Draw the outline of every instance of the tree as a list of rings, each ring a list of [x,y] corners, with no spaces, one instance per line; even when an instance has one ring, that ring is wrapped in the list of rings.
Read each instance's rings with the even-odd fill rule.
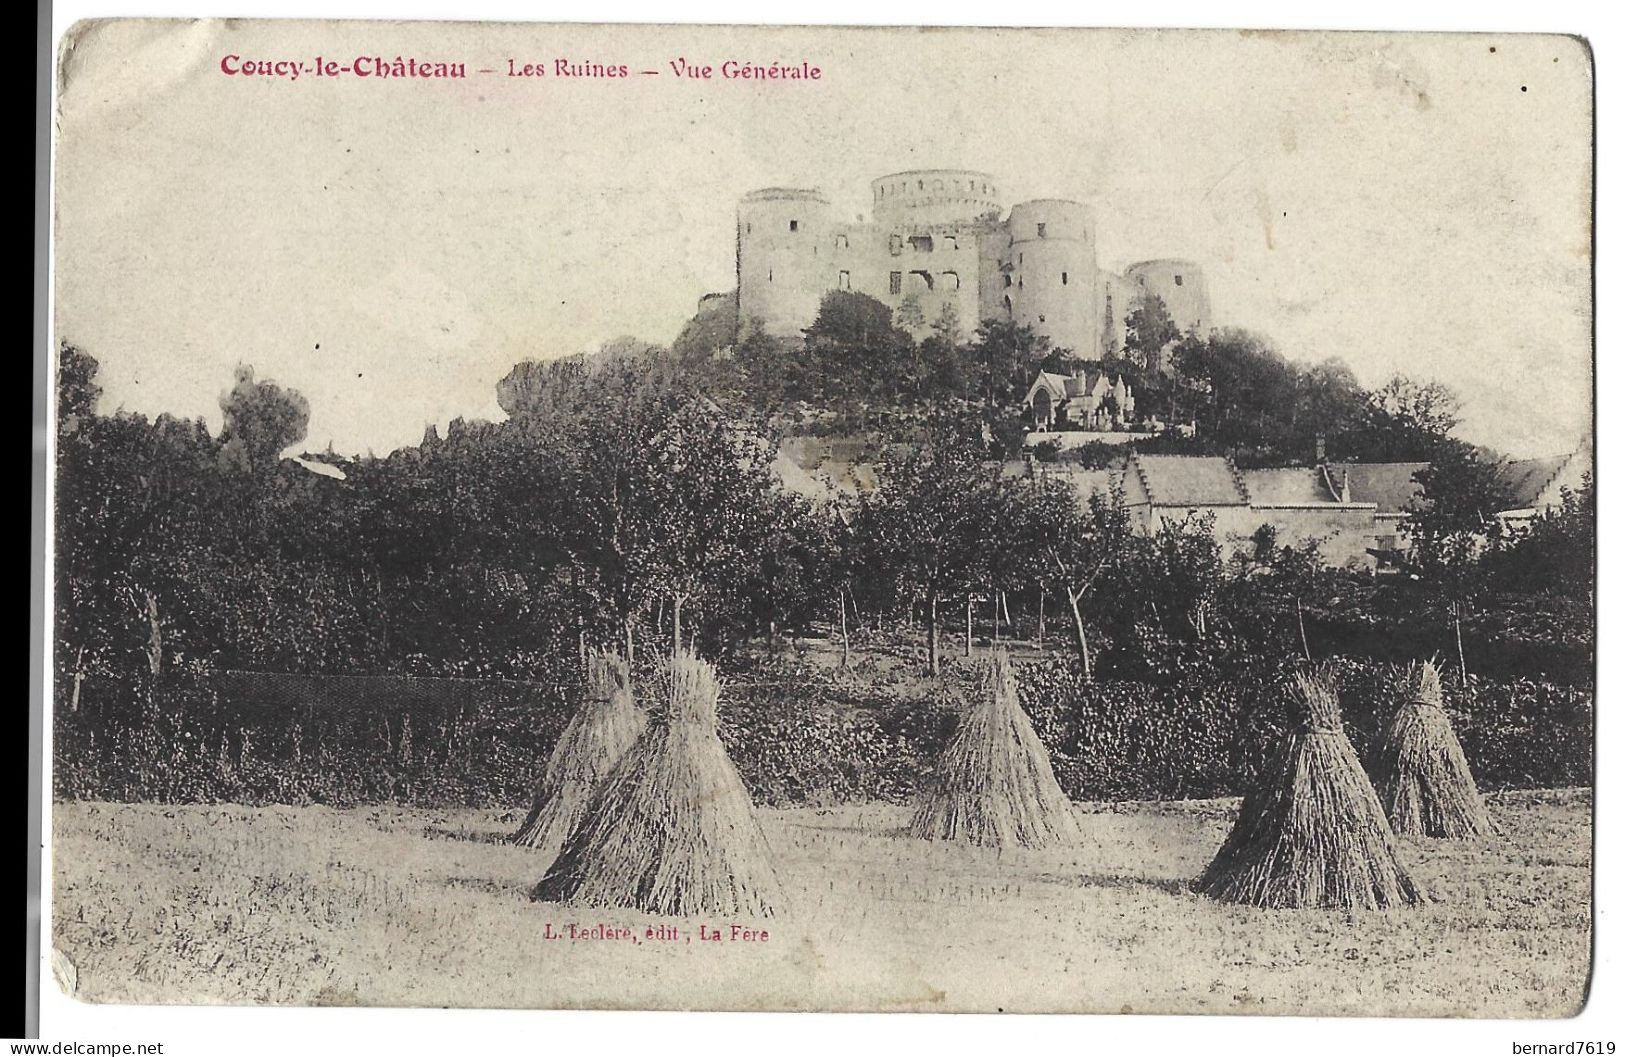
[[[1351,440],[1359,431],[1367,396],[1351,369],[1338,358],[1299,368],[1292,414],[1284,442],[1289,450],[1300,453],[1299,458],[1307,460],[1312,452],[1318,452],[1317,440],[1325,439],[1328,458],[1350,457],[1359,454],[1358,450],[1350,450]]]
[[[901,301],[893,318],[897,326],[912,336],[917,335],[926,328],[926,319],[917,294],[909,293]]]
[[[771,488],[768,447],[695,391],[664,356],[612,360],[580,378],[584,393],[564,403],[584,409],[584,413],[515,423],[528,428],[527,446],[536,461],[519,464],[530,473],[547,475],[558,541],[577,591],[592,602],[592,619],[616,624],[630,654],[635,648],[635,624],[659,603],[671,602],[673,638],[682,633],[685,606],[720,607],[730,598],[727,585],[750,569],[755,556],[751,542],[762,538]]]
[[[825,293],[814,321],[805,331],[805,357],[812,375],[802,399],[818,399],[849,412],[861,411],[874,401],[894,405],[901,394],[913,388],[914,340],[910,334],[894,324],[892,309],[876,299],[861,293],[837,290]]]
[[[1167,616],[1175,612],[1182,614],[1197,642],[1207,639],[1219,595],[1223,571],[1220,549],[1214,533],[1214,516],[1211,512],[1193,513],[1179,520],[1165,519],[1151,539],[1147,554],[1147,583],[1154,585],[1168,612],[1163,615],[1165,628]]]
[[[1562,488],[1560,506],[1535,516],[1495,557],[1493,571],[1497,581],[1514,590],[1561,595],[1594,606],[1596,575],[1596,491],[1591,475],[1587,472],[1579,489]]]
[[[80,420],[95,413],[102,390],[96,379],[100,366],[95,358],[64,341],[59,349],[57,379],[57,418],[59,430],[71,432],[77,428]]]
[[[1453,625],[1461,671],[1467,674],[1461,627],[1474,600],[1488,588],[1484,557],[1501,545],[1506,530],[1497,515],[1514,504],[1500,465],[1484,458],[1476,449],[1459,441],[1441,440],[1431,463],[1413,475],[1421,490],[1421,500],[1403,522],[1412,542],[1408,561],[1432,592]]]
[[[928,667],[933,674],[940,670],[939,603],[956,596],[966,596],[985,581],[993,548],[998,547],[997,528],[1005,519],[1001,510],[1006,495],[996,467],[984,466],[973,444],[957,435],[942,431],[917,448],[888,456],[879,469],[877,491],[862,498],[854,519],[854,534],[860,542],[856,563],[889,584],[894,597],[920,598],[926,606]]]
[[[308,401],[298,392],[267,381],[256,381],[252,366],[238,366],[234,387],[221,398],[220,405],[224,414],[224,424],[221,436],[221,463],[240,472],[265,475],[275,468],[283,451],[305,437],[310,413]]]
[[[1180,330],[1169,314],[1162,297],[1146,290],[1137,296],[1125,321],[1125,336],[1123,345],[1125,358],[1146,371],[1161,371],[1163,350],[1180,336]]]
[[[1402,375],[1396,375],[1380,388],[1368,395],[1352,440],[1356,448],[1351,453],[1366,461],[1427,461],[1449,443],[1451,434],[1457,425],[1460,402],[1454,391],[1442,383],[1417,381]]]
[[[997,454],[1010,454],[1018,449],[1025,430],[1021,420],[1022,402],[1034,376],[1046,359],[1055,355],[1070,357],[1070,352],[1053,348],[1048,339],[1027,326],[1008,321],[987,320],[982,323],[965,355],[971,370],[975,394],[966,394],[979,402],[983,429],[994,439]]]
[[[933,335],[951,347],[957,347],[962,341],[962,324],[956,300],[950,298],[944,300],[938,315],[931,325]]]
[[[1022,508],[1022,550],[1032,553],[1041,563],[1048,581],[1058,585],[1069,601],[1075,649],[1086,681],[1093,678],[1094,664],[1081,605],[1094,589],[1125,561],[1133,543],[1132,523],[1120,484],[1113,487],[1109,495],[1095,490],[1081,505],[1075,489],[1063,479],[1039,477],[1022,487],[1015,498]]]

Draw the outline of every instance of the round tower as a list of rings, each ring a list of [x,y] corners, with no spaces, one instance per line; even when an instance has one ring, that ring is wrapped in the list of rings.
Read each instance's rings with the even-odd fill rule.
[[[1081,203],[1048,198],[1014,205],[1006,224],[1009,240],[996,280],[998,302],[1012,320],[1048,338],[1055,346],[1070,349],[1077,355],[1091,359],[1099,354],[1102,334],[1098,271],[1096,262],[1094,217]]]
[[[1135,263],[1124,270],[1124,278],[1135,292],[1143,291],[1161,297],[1171,319],[1180,330],[1203,332],[1212,327],[1211,308],[1206,280],[1199,265],[1192,261],[1180,259],[1159,259]],[[1121,308],[1125,316],[1134,310],[1131,302]]]
[[[736,255],[739,333],[741,339],[756,329],[775,337],[797,337],[815,319],[822,294],[836,286],[831,252],[829,202],[818,190],[770,188],[749,192],[740,201],[737,214]]]

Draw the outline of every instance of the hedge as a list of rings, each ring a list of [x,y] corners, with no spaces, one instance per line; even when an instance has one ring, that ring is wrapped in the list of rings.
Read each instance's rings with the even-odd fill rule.
[[[380,705],[389,695],[370,694],[366,708],[267,707],[223,698],[211,677],[180,677],[150,688],[87,683],[77,711],[58,705],[54,754],[56,796],[121,801],[461,805],[522,805],[579,692],[569,678],[549,684],[496,683],[412,696],[416,704]],[[719,732],[758,803],[779,805],[908,800],[953,731],[959,700],[974,691],[971,671],[951,671],[938,681],[889,674],[867,659],[846,675],[777,662],[735,673],[725,685]],[[1079,800],[1207,798],[1245,793],[1284,729],[1282,672],[1165,685],[1119,680],[1085,683],[1071,665],[1019,665],[1023,703],[1049,749],[1062,787]],[[1473,677],[1465,687],[1446,674],[1446,696],[1452,720],[1480,783],[1486,790],[1586,785],[1592,781],[1592,699],[1584,688],[1527,679],[1499,682]],[[1400,665],[1344,657],[1334,662],[1350,739],[1368,764],[1395,703]]]

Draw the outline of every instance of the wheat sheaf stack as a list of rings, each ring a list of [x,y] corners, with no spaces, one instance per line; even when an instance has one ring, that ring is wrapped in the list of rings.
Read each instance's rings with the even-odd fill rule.
[[[1439,673],[1430,660],[1412,667],[1406,682],[1407,693],[1388,730],[1380,759],[1377,779],[1383,805],[1394,832],[1404,835],[1460,839],[1492,835],[1495,831],[1464,754],[1444,710]]]
[[[1081,833],[1075,808],[1056,780],[1047,751],[1020,705],[1014,669],[1005,651],[997,651],[985,670],[981,695],[962,716],[958,727],[938,762],[935,774],[925,783],[908,830],[910,836],[998,847],[1042,847],[1079,840]]]
[[[587,686],[583,705],[562,732],[551,753],[527,818],[511,839],[514,843],[539,850],[550,857],[556,854],[585,813],[594,793],[645,729],[646,719],[634,702],[630,672],[625,659],[605,651],[594,651],[588,658]]]
[[[539,900],[585,906],[628,909],[669,916],[726,915],[770,916],[784,905],[768,843],[746,788],[716,731],[720,683],[712,665],[683,651],[673,658],[667,714],[655,717],[602,786],[532,896]]]
[[[1342,727],[1340,709],[1329,678],[1321,673],[1296,675],[1292,698],[1301,721],[1268,764],[1258,787],[1245,798],[1233,829],[1197,884],[1196,890],[1218,900],[1268,908],[1308,907],[1378,909],[1427,902],[1427,897],[1399,861],[1397,842],[1379,800]]]

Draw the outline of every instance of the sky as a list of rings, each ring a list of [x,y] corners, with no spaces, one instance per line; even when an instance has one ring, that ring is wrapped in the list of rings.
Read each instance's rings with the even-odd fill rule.
[[[1591,425],[1591,63],[1582,45],[1561,36],[1047,30],[770,29],[469,24],[125,21],[91,25],[66,39],[59,89],[55,277],[57,334],[102,362],[103,408],[204,417],[215,427],[237,363],[308,396],[312,410],[306,448],[382,454],[455,417],[500,419],[494,385],[516,362],[574,353],[622,335],[669,343],[705,293],[733,288],[735,201],[758,186],[819,186],[841,214],[868,214],[870,178],[907,168],[964,167],[997,174],[1006,200],[1071,197],[1096,210],[1101,267],[1168,255],[1203,262],[1217,323],[1265,333],[1292,360],[1341,359],[1371,387],[1398,372],[1448,383],[1463,397],[1463,436],[1519,457],[1571,451]],[[265,60],[413,56],[468,64],[467,80],[226,76],[226,55]],[[720,66],[726,59],[819,66],[817,82],[680,81],[669,62]],[[631,78],[553,77],[557,60],[628,65]],[[543,78],[506,77],[510,62],[547,65]]]

